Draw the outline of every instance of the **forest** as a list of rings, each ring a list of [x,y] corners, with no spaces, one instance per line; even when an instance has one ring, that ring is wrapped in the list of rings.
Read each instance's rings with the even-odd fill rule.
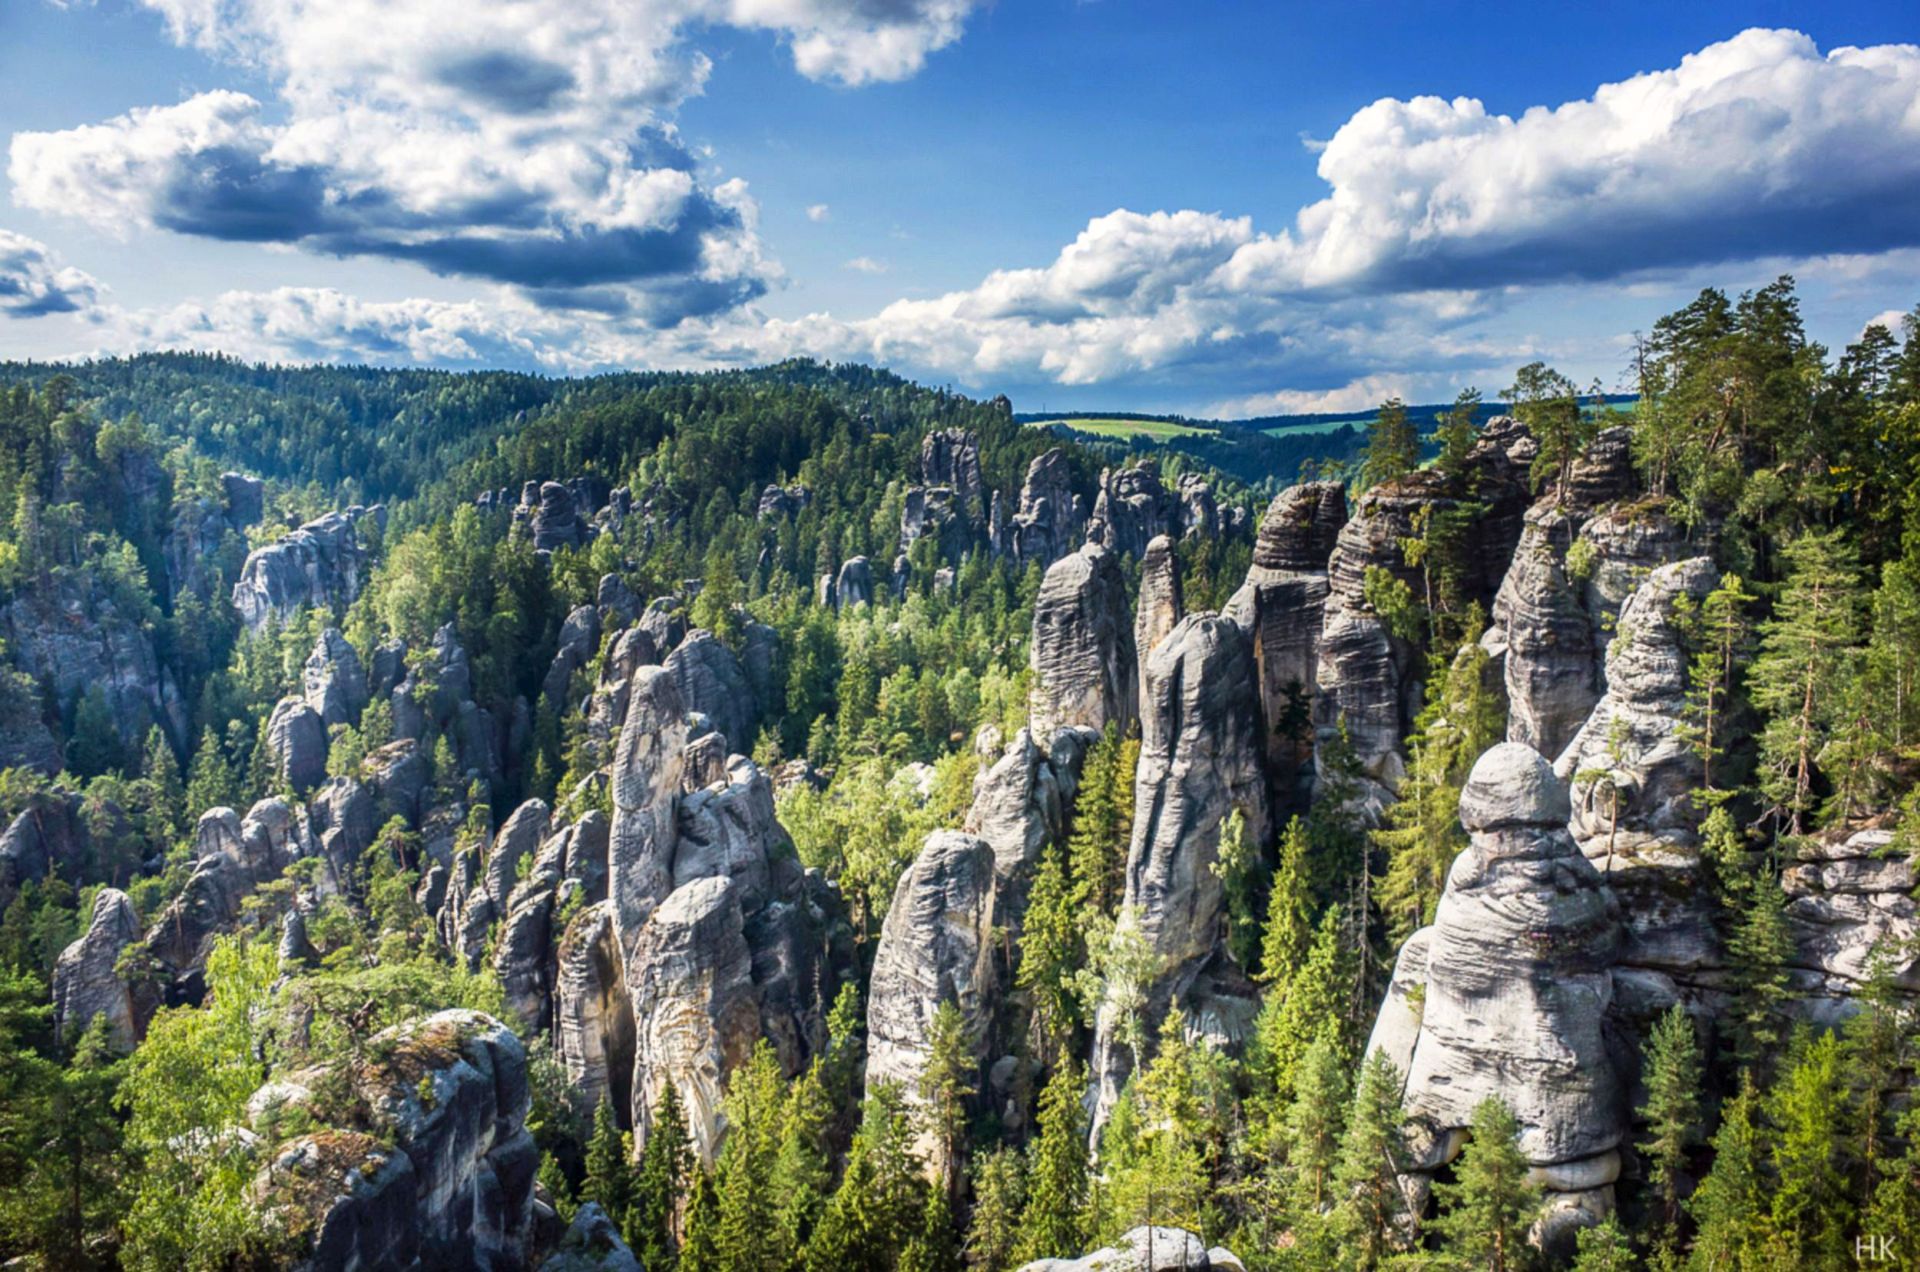
[[[1538,362],[1435,413],[1384,402],[1358,451],[1286,452],[1287,472],[1150,445],[1062,439],[989,402],[849,364],[589,378],[257,365],[197,354],[0,367],[0,1175],[0,1261],[45,1268],[516,1266],[993,1272],[1120,1247],[1142,1228],[1193,1235],[1202,1268],[1920,1268],[1920,934],[1913,865],[1920,811],[1920,313],[1835,351],[1808,339],[1791,278],[1736,296],[1713,290],[1651,324],[1612,403]]]

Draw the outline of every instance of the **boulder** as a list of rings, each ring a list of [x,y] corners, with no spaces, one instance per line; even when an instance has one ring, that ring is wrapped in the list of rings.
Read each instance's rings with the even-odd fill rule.
[[[1183,1229],[1157,1226],[1133,1228],[1121,1237],[1117,1245],[1100,1249],[1079,1258],[1046,1258],[1023,1265],[1017,1272],[1244,1272],[1244,1266],[1234,1254],[1222,1248],[1209,1249],[1202,1238]]]
[[[857,555],[843,563],[833,584],[832,599],[837,609],[846,610],[862,605],[870,605],[874,599],[873,571],[867,557]]]
[[[556,1249],[540,1266],[541,1272],[645,1272],[640,1263],[622,1239],[619,1229],[596,1202],[589,1201],[579,1207]]]
[[[1029,658],[1033,676],[1029,702],[1034,736],[1048,739],[1061,728],[1075,727],[1102,730],[1110,721],[1125,728],[1137,715],[1134,642],[1124,579],[1116,556],[1095,543],[1055,562],[1046,572],[1035,605]]]

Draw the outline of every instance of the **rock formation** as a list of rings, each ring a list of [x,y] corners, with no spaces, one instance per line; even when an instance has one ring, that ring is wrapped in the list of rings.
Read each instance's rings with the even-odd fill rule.
[[[664,665],[676,678],[684,709],[704,714],[733,750],[745,752],[752,750],[759,717],[758,699],[737,656],[710,631],[694,629],[667,657]]]
[[[285,621],[303,607],[343,608],[357,597],[368,576],[368,558],[356,532],[356,524],[365,516],[384,528],[385,508],[377,505],[370,509],[357,506],[310,521],[273,543],[249,553],[231,598],[248,630],[258,633],[272,620]]]
[[[1017,1272],[1244,1272],[1244,1264],[1232,1252],[1220,1247],[1208,1248],[1199,1236],[1177,1227],[1136,1227],[1123,1235],[1116,1246],[1106,1247],[1080,1257],[1045,1258],[1023,1265]]]
[[[1347,517],[1344,489],[1336,482],[1313,482],[1292,486],[1275,498],[1262,520],[1246,580],[1224,612],[1249,635],[1258,672],[1259,701],[1271,791],[1276,809],[1303,807],[1311,780],[1311,714],[1318,681],[1318,659],[1328,588],[1327,565]]]
[[[1269,820],[1259,727],[1256,671],[1249,643],[1236,624],[1212,614],[1184,618],[1147,658],[1140,758],[1135,783],[1135,816],[1127,861],[1124,903],[1159,962],[1160,972],[1146,987],[1145,1034],[1151,1038],[1168,1007],[1179,1002],[1199,1029],[1238,1042],[1252,1018],[1254,987],[1223,948],[1223,885],[1213,871],[1222,825],[1237,810],[1251,843],[1265,843]],[[1095,1127],[1101,1126],[1135,1061],[1118,1037],[1112,1011],[1102,1006],[1094,1045]]]
[[[883,1080],[898,1083],[911,1101],[919,1099],[918,1082],[929,1057],[932,1018],[943,1003],[952,1003],[959,1011],[977,1060],[987,1041],[987,1021],[995,1002],[993,931],[995,891],[994,849],[984,839],[954,831],[935,831],[897,884],[875,954],[866,1014],[868,1091]],[[922,1133],[922,1155],[938,1151],[936,1138]]]
[[[140,942],[141,932],[136,914],[127,895],[115,888],[103,888],[97,893],[87,931],[62,952],[54,969],[53,988],[56,1034],[70,1046],[96,1017],[105,1017],[112,1042],[122,1052],[131,1051],[144,1032],[147,1019],[156,1005],[144,988],[135,990],[121,976],[116,966],[123,950]]]
[[[325,726],[356,723],[369,700],[369,688],[361,658],[337,627],[329,627],[321,633],[303,667],[302,683],[304,702],[317,713]]]
[[[1141,577],[1135,612],[1134,645],[1144,681],[1144,664],[1152,650],[1168,635],[1184,615],[1181,578],[1171,539],[1162,534],[1150,542],[1141,563]]]
[[[844,561],[832,585],[831,600],[837,609],[844,610],[872,603],[874,598],[873,572],[868,559],[862,555]]]
[[[1086,529],[1087,542],[1097,543],[1115,552],[1140,558],[1153,538],[1163,534],[1178,537],[1186,530],[1181,518],[1181,501],[1165,489],[1156,466],[1144,461],[1130,467],[1102,472],[1095,501]]]
[[[1029,466],[1020,491],[1017,510],[993,536],[996,549],[1022,565],[1037,561],[1043,568],[1072,551],[1085,522],[1084,502],[1073,494],[1071,461],[1065,449],[1053,448],[1036,457]]]
[[[1832,1025],[1853,1012],[1853,1000],[1873,974],[1876,953],[1890,960],[1886,969],[1898,987],[1920,996],[1920,910],[1915,901],[1916,870],[1912,860],[1889,852],[1894,833],[1889,828],[1872,826],[1859,829],[1844,828],[1804,840],[1781,881],[1789,899],[1786,915],[1795,946],[1790,975],[1796,1013],[1818,1024]]]
[[[357,1124],[299,1135],[279,1145],[253,1181],[253,1201],[297,1247],[289,1260],[312,1268],[432,1266],[513,1269],[526,1266],[533,1225],[534,1180],[541,1155],[525,1125],[530,1103],[525,1049],[510,1029],[480,1012],[443,1011],[384,1031],[367,1042],[368,1061],[344,1073],[359,1111]],[[249,1106],[256,1128],[264,1133],[295,1108],[315,1108],[328,1073],[304,1070],[293,1078],[261,1088]]]
[[[1034,736],[1048,739],[1062,727],[1104,728],[1110,721],[1125,727],[1137,715],[1134,644],[1125,584],[1116,555],[1094,543],[1054,563],[1047,571],[1035,604],[1030,660],[1033,676],[1030,707]]]
[[[1520,1126],[1518,1145],[1550,1196],[1542,1241],[1561,1245],[1573,1225],[1595,1222],[1609,1211],[1629,1114],[1627,1095],[1603,1033],[1615,989],[1611,972],[1621,940],[1618,907],[1603,881],[1564,829],[1570,812],[1567,789],[1538,752],[1510,741],[1493,747],[1476,762],[1461,795],[1460,816],[1471,843],[1454,862],[1432,926],[1408,941],[1371,1042],[1406,1075],[1405,1100],[1415,1143],[1411,1163],[1416,1174],[1434,1171],[1457,1154],[1476,1105],[1496,1094],[1514,1110]],[[1415,1014],[1410,996],[1415,985],[1425,987],[1422,1008]]]
[[[276,777],[297,794],[305,794],[324,780],[329,746],[326,727],[320,714],[302,698],[286,697],[277,704],[266,726],[266,746],[273,759]]]

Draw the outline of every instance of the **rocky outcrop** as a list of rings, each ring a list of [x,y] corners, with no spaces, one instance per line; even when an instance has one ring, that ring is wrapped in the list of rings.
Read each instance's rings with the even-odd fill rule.
[[[572,490],[560,482],[548,481],[540,485],[536,504],[528,517],[529,529],[536,551],[549,551],[562,547],[577,547],[586,540],[587,532]]]
[[[663,664],[676,678],[684,709],[704,714],[733,750],[751,751],[759,716],[758,699],[737,656],[720,639],[704,629],[691,630]]]
[[[601,629],[601,612],[596,606],[583,604],[570,611],[561,628],[554,656],[542,681],[541,697],[544,702],[556,710],[563,710],[568,702],[568,693],[573,675],[590,662],[598,649]]]
[[[357,652],[338,628],[329,627],[321,633],[303,667],[302,686],[305,703],[318,713],[323,724],[328,727],[356,723],[369,700],[369,688],[363,664]]]
[[[956,831],[935,831],[898,883],[876,949],[866,1013],[868,1091],[881,1081],[898,1083],[911,1100],[919,1100],[918,1082],[929,1058],[933,1016],[942,1004],[951,1003],[958,1009],[976,1060],[985,1053],[988,1019],[995,1001],[993,946],[995,867],[994,849],[983,839]],[[922,1155],[939,1152],[937,1137],[922,1133]]]
[[[353,1124],[298,1136],[279,1145],[253,1181],[253,1201],[290,1249],[286,1262],[312,1268],[425,1266],[511,1269],[527,1266],[533,1227],[534,1182],[540,1154],[525,1124],[530,1105],[526,1051],[505,1025],[477,1011],[445,1011],[389,1029],[367,1041],[366,1060],[339,1075],[352,1093],[346,1107],[357,1109]],[[248,1107],[257,1131],[270,1136],[273,1124],[301,1107],[325,1116],[336,1108],[315,1093],[337,1085],[328,1071],[307,1070],[261,1089]]]
[[[1054,563],[1046,572],[1035,605],[1030,657],[1033,680],[1029,701],[1035,736],[1048,739],[1061,728],[1077,727],[1101,730],[1111,721],[1124,727],[1138,715],[1134,643],[1125,583],[1116,555],[1095,543]]]
[[[267,749],[273,760],[276,778],[297,794],[304,795],[325,779],[329,746],[326,727],[320,714],[302,698],[286,697],[277,704],[267,723],[265,735]]]
[[[964,823],[965,831],[986,841],[992,850],[1002,891],[1000,923],[1017,924],[1027,874],[1047,842],[1066,837],[1068,816],[1086,750],[1097,736],[1092,730],[1069,728],[1056,731],[1049,746],[1043,749],[1028,729],[1020,730],[1005,752],[975,776],[972,799]]]
[[[762,490],[757,507],[757,519],[762,522],[795,517],[811,503],[811,490],[803,484],[796,483],[785,487],[771,483]]]
[[[1603,1033],[1615,990],[1611,970],[1621,941],[1618,905],[1565,829],[1570,810],[1567,789],[1541,755],[1520,743],[1495,745],[1475,764],[1461,795],[1460,816],[1471,843],[1454,862],[1432,927],[1414,937],[1402,955],[1372,1043],[1406,1074],[1405,1097],[1413,1137],[1412,1166],[1416,1174],[1434,1171],[1458,1153],[1476,1105],[1496,1094],[1512,1108],[1520,1124],[1518,1145],[1551,1197],[1542,1241],[1552,1246],[1565,1240],[1569,1226],[1596,1221],[1610,1210],[1629,1115],[1627,1095]],[[1409,995],[1421,985],[1424,999],[1414,1024]]]
[[[1145,987],[1145,1036],[1151,1038],[1168,1007],[1179,1002],[1198,1028],[1232,1043],[1240,1040],[1252,1015],[1255,994],[1244,969],[1237,968],[1223,947],[1224,905],[1221,879],[1214,873],[1222,824],[1238,811],[1250,843],[1264,844],[1268,831],[1268,808],[1260,738],[1254,663],[1247,639],[1235,623],[1208,613],[1185,618],[1147,658],[1140,758],[1135,781],[1135,815],[1127,862],[1124,902],[1156,957],[1158,972]],[[1119,1038],[1113,1012],[1103,1005],[1097,1024],[1094,1063],[1096,1129],[1102,1125],[1136,1061]]]
[[[978,522],[986,512],[984,480],[982,476],[979,439],[969,430],[943,429],[930,431],[921,442],[920,465],[922,481],[929,487],[943,487],[950,490],[962,516],[972,522]]]
[[[144,937],[145,953],[167,982],[166,999],[169,1003],[200,1001],[205,962],[216,937],[234,930],[242,920],[242,901],[261,884],[280,876],[291,862],[312,855],[317,847],[305,814],[277,798],[258,801],[243,819],[231,808],[218,807],[203,812],[196,827],[193,869],[180,893],[163,909]]]
[[[58,787],[50,791],[29,796],[25,805],[0,837],[0,911],[11,905],[24,883],[41,881],[52,873],[77,883],[89,840],[78,796]]]
[[[1244,1272],[1244,1263],[1230,1251],[1220,1247],[1208,1248],[1201,1237],[1180,1228],[1138,1227],[1125,1233],[1116,1244],[1079,1257],[1044,1258],[1024,1265],[1017,1272]]]
[[[1275,498],[1261,521],[1247,578],[1224,612],[1248,634],[1257,668],[1262,731],[1275,810],[1303,808],[1312,783],[1312,708],[1318,681],[1319,650],[1328,590],[1327,565],[1347,517],[1344,489],[1336,482],[1312,482],[1291,487]]]
[[[606,1100],[619,1114],[630,1118],[634,1047],[634,1025],[631,1001],[625,985],[625,959],[617,935],[612,902],[601,902],[582,909],[567,927],[557,946],[557,970],[553,1000],[557,1054],[582,1102],[593,1107]]]
[[[1150,542],[1141,563],[1141,577],[1135,612],[1134,647],[1144,677],[1144,665],[1149,654],[1172,630],[1184,615],[1184,607],[1181,578],[1172,540],[1163,534]]]
[[[0,704],[28,708],[29,718],[40,716],[42,702],[49,706],[45,722],[69,728],[82,698],[98,694],[126,752],[136,755],[156,724],[177,748],[187,742],[188,707],[154,642],[151,618],[136,611],[93,569],[59,570],[42,582],[16,590],[11,600],[0,605],[0,645],[37,693],[26,685],[0,687]],[[25,728],[15,745],[42,759],[56,759],[44,752],[43,729]]]
[[[1873,976],[1876,957],[1884,957],[1895,986],[1920,997],[1920,910],[1915,901],[1916,870],[1913,861],[1895,849],[1893,832],[1884,826],[1844,828],[1803,840],[1781,880],[1789,900],[1786,915],[1795,948],[1790,975],[1796,1013],[1816,1023],[1830,1026],[1854,1011],[1852,1000]]]
[[[870,605],[874,598],[873,572],[867,557],[857,556],[844,561],[832,585],[831,599],[837,610],[846,610],[862,605]]]
[[[1029,466],[1019,494],[1018,508],[994,534],[995,549],[1021,565],[1037,562],[1044,568],[1072,551],[1086,520],[1085,503],[1072,492],[1073,476],[1070,456],[1063,448],[1053,448],[1036,457]]]
[[[492,713],[473,702],[471,664],[452,622],[438,628],[427,656],[411,667],[390,694],[396,736],[419,741],[438,733],[450,742],[460,774],[465,780],[492,781],[500,772],[499,738]]]
[[[611,791],[614,806],[609,854],[610,887],[622,949],[630,950],[639,930],[654,907],[672,891],[673,854],[677,832],[677,798],[681,789],[687,734],[684,701],[674,675],[663,667],[642,667],[630,681],[627,712],[613,763]]]
[[[1181,499],[1166,490],[1156,466],[1144,461],[1135,465],[1102,472],[1094,504],[1086,529],[1087,542],[1097,543],[1115,552],[1142,557],[1153,538],[1163,534],[1177,537],[1184,533]]]
[[[232,601],[246,627],[257,634],[271,621],[285,621],[303,607],[342,609],[357,597],[369,574],[369,561],[355,528],[363,517],[384,528],[385,508],[378,505],[370,509],[357,506],[310,521],[273,543],[249,553],[233,591]]]
[[[56,1035],[70,1046],[96,1017],[104,1017],[113,1045],[123,1052],[130,1052],[141,1037],[155,1004],[144,984],[137,989],[129,985],[116,967],[123,950],[139,942],[141,934],[138,918],[127,895],[115,888],[104,888],[96,895],[87,931],[62,952],[54,969],[53,990]]]
[[[638,1260],[622,1239],[619,1229],[597,1202],[586,1202],[576,1212],[557,1248],[540,1266],[540,1272],[645,1272]]]
[[[1680,606],[1699,603],[1718,582],[1719,573],[1708,558],[1695,558],[1654,570],[1623,605],[1606,661],[1608,689],[1555,764],[1557,776],[1571,783],[1571,834],[1586,858],[1600,870],[1624,909],[1626,938],[1621,963],[1691,978],[1720,963],[1710,894],[1699,871],[1698,823],[1704,811],[1695,798],[1703,779],[1702,760],[1686,732],[1689,654],[1679,624]]]

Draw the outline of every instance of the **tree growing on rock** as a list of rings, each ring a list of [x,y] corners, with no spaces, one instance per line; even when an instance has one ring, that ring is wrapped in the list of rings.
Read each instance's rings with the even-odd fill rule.
[[[1449,1251],[1493,1272],[1507,1272],[1528,1263],[1527,1234],[1541,1206],[1540,1189],[1528,1180],[1529,1164],[1518,1148],[1519,1123],[1508,1105],[1497,1096],[1490,1096],[1474,1110],[1469,1140],[1458,1162],[1456,1182],[1435,1187],[1443,1208],[1434,1226],[1446,1240]]]

